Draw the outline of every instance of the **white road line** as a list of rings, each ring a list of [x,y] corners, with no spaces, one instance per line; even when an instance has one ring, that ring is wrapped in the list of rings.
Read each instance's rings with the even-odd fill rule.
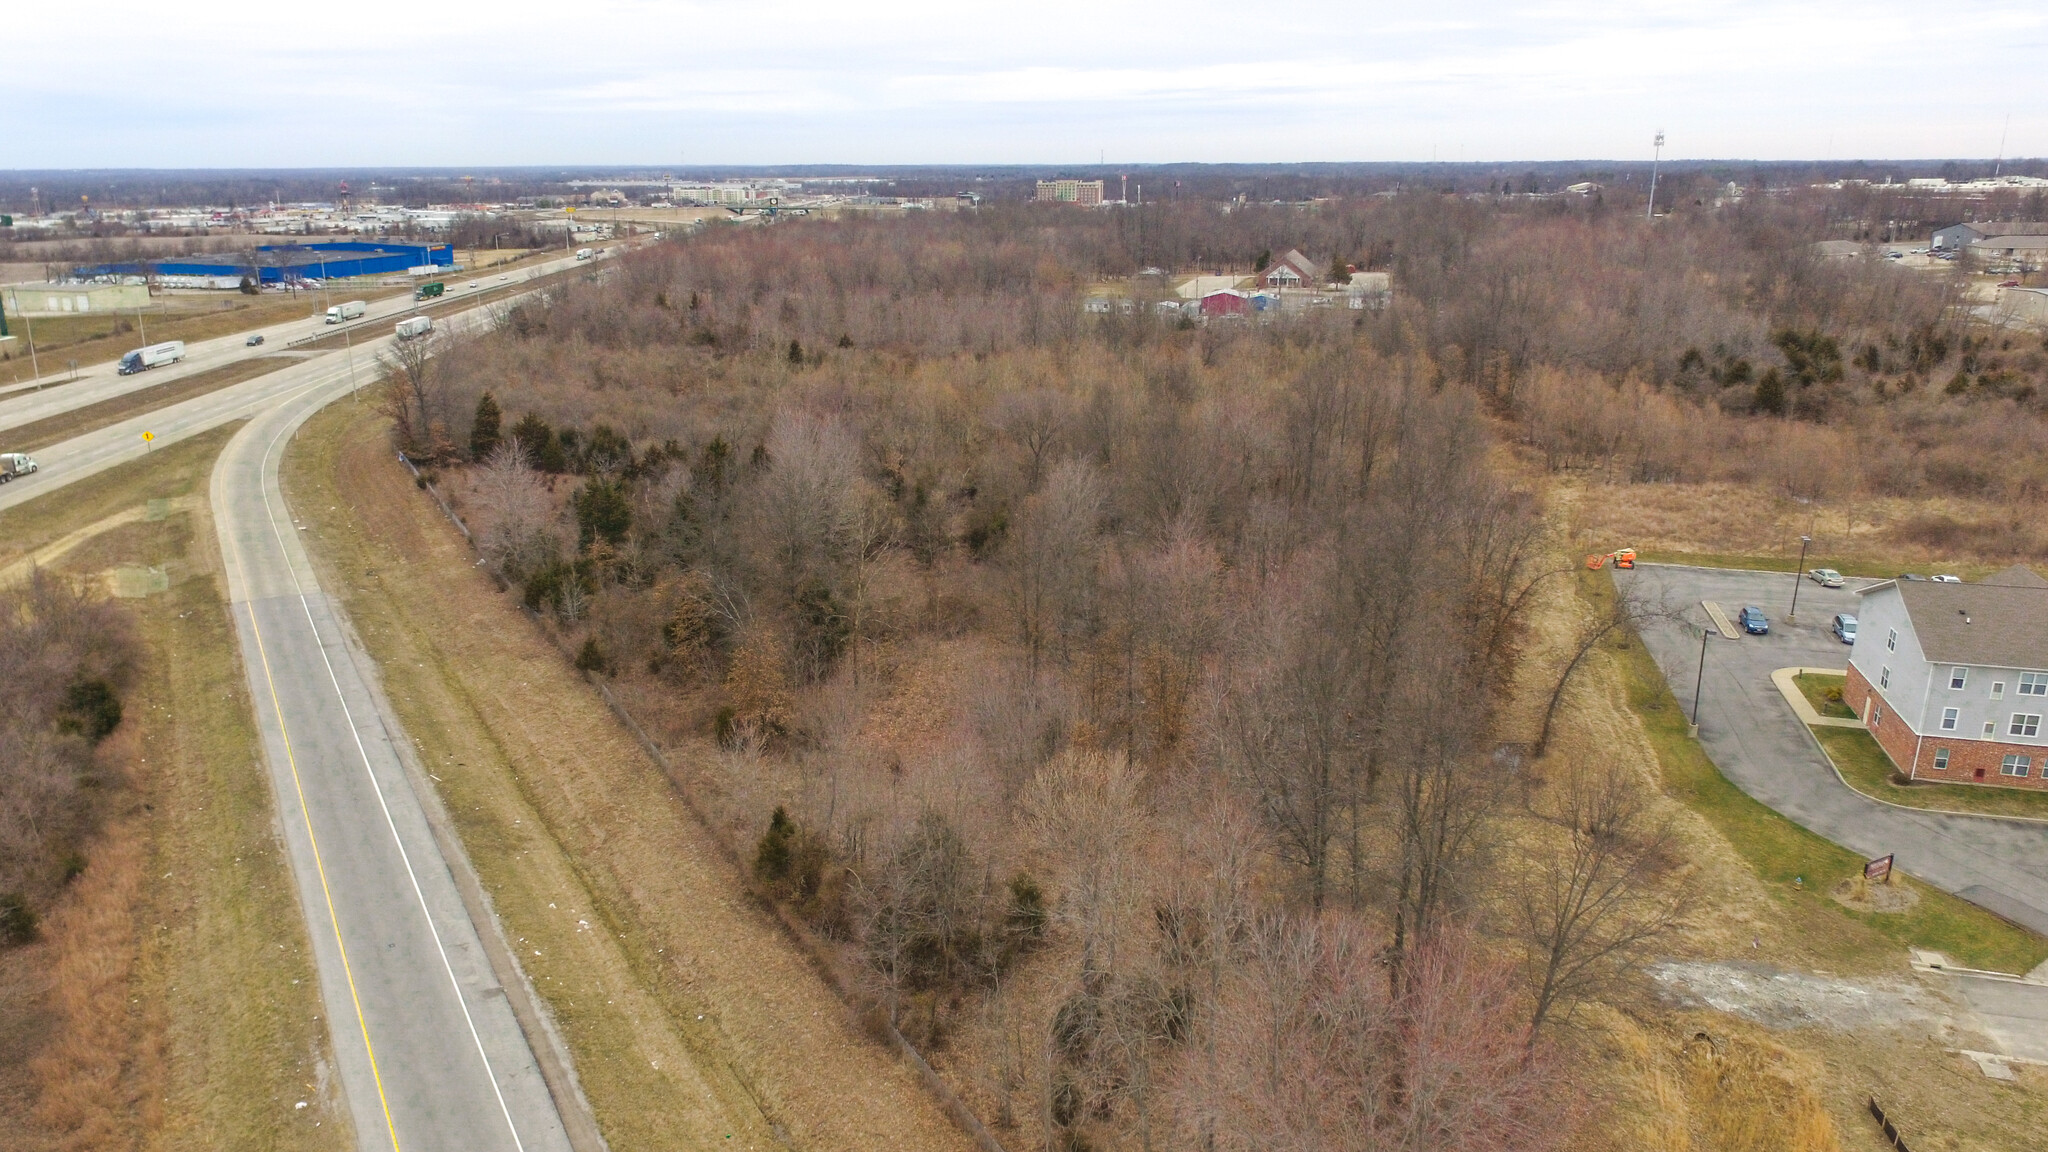
[[[298,575],[285,544],[263,475],[268,470],[270,457],[292,426],[288,425],[275,433],[259,461],[258,476],[265,511],[304,611],[364,767],[402,861],[446,973],[517,1150],[524,1152],[523,1144],[474,1021],[407,852],[400,837],[383,790],[376,777],[351,709],[347,704]]]

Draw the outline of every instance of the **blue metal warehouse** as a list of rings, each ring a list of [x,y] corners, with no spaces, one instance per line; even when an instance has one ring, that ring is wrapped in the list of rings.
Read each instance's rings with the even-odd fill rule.
[[[453,247],[445,244],[417,245],[376,242],[333,242],[316,244],[263,246],[230,261],[226,256],[196,256],[147,264],[131,262],[77,267],[72,274],[79,278],[139,275],[238,277],[255,273],[260,284],[279,284],[296,280],[346,278],[368,275],[402,273],[413,267],[432,265],[452,267],[454,263]]]

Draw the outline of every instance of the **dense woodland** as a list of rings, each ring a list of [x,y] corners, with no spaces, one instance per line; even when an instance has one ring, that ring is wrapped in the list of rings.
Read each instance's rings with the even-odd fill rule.
[[[1588,1106],[1565,1075],[1575,1008],[1607,993],[1686,913],[1674,862],[1631,768],[1545,759],[1519,702],[1550,693],[1558,670],[1532,653],[1531,615],[1559,561],[1539,500],[1499,465],[1503,443],[1553,469],[1594,469],[1629,480],[1735,478],[1805,495],[1840,489],[2035,500],[2045,476],[2041,339],[1969,326],[1949,279],[1813,259],[1834,207],[1775,200],[1677,212],[1654,225],[1586,204],[1428,196],[1291,208],[1177,206],[1097,213],[1021,206],[877,221],[724,226],[622,258],[611,276],[511,310],[491,336],[390,359],[386,403],[404,450],[441,469],[495,571],[663,740],[696,760],[701,801],[753,849],[756,881],[830,943],[884,1025],[909,1036],[1012,1146],[1469,1149],[1569,1147]],[[1080,309],[1084,288],[1148,268],[1238,268],[1287,247],[1395,276],[1389,308],[1204,325]]]

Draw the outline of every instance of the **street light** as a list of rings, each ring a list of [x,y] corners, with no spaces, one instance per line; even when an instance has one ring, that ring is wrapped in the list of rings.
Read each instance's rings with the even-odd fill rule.
[[[1714,633],[1714,629],[1710,624],[1702,627],[1701,650],[1696,678],[1695,697],[1693,702],[1691,722],[1689,728],[1689,736],[1697,738],[1699,730],[1700,707],[1704,678],[1704,664],[1709,640]]]
[[[1794,572],[1795,582],[1791,605],[1787,618],[1788,624],[1796,621],[1797,600],[1804,575],[1804,559],[1812,538],[1808,535],[1802,535],[1800,539],[1802,544],[1799,561]]]

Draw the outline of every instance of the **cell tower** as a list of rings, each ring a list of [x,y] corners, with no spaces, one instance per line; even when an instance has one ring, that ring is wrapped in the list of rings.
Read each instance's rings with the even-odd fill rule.
[[[1661,149],[1665,142],[1665,133],[1660,129],[1655,133],[1653,149],[1653,169],[1649,195],[1649,202],[1646,208],[1646,220],[1654,220],[1654,207],[1659,163],[1661,159]]]

